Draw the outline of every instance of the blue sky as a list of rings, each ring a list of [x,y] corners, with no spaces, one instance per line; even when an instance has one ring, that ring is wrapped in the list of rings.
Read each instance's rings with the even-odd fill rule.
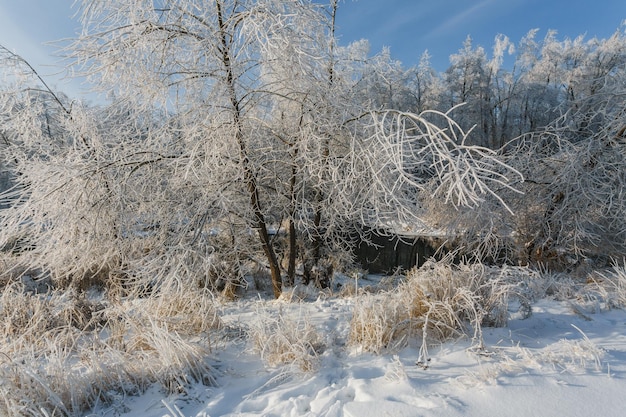
[[[362,38],[369,39],[374,53],[384,46],[390,47],[392,56],[408,66],[416,64],[424,51],[429,50],[434,68],[443,71],[448,67],[450,55],[458,51],[469,34],[476,45],[481,45],[490,52],[496,35],[505,34],[516,44],[530,30],[536,28],[540,29],[538,36],[543,39],[548,29],[557,30],[559,39],[586,34],[587,38],[597,37],[606,38],[615,32],[626,17],[626,0],[345,0],[339,12],[338,21],[342,43],[346,43]]]
[[[442,71],[447,68],[449,55],[460,49],[465,38],[470,35],[476,45],[481,45],[489,51],[497,34],[506,34],[515,44],[531,29],[540,28],[539,37],[543,37],[548,29],[557,29],[559,39],[585,34],[587,38],[595,37],[605,38],[610,36],[626,18],[626,0],[342,0],[337,20],[339,37],[342,44],[361,39],[369,39],[371,46],[371,53],[375,53],[385,46],[389,46],[393,58],[400,60],[407,66],[415,65],[424,51],[428,50],[432,57],[431,62],[436,69]],[[55,47],[43,45],[51,41],[75,36],[79,29],[79,23],[72,18],[75,11],[72,7],[74,0],[0,0],[0,43],[26,58],[43,74],[50,77],[60,89],[68,89],[75,94],[78,88],[75,83],[67,85],[58,80],[59,67],[55,67],[59,60],[53,56]]]

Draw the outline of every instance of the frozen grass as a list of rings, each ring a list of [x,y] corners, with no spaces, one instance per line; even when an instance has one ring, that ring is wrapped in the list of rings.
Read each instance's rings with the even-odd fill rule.
[[[589,274],[588,280],[597,296],[596,301],[602,301],[607,308],[622,308],[626,307],[626,261],[621,265],[615,264],[611,270],[605,273]]]
[[[257,309],[256,319],[249,330],[249,337],[253,343],[254,347],[266,364],[272,367],[279,366],[286,366],[293,371],[310,372],[316,370],[318,363],[318,355],[323,349],[322,337],[304,315],[300,314],[294,318],[286,317],[280,310],[277,314],[273,314],[268,310],[260,306]]]
[[[581,274],[573,274],[530,271],[518,281],[518,295],[528,303],[544,298],[550,298],[555,300],[568,302],[573,312],[587,320],[591,320],[590,315],[604,310],[615,309],[622,309],[626,307],[626,265],[615,263],[612,268],[601,270],[592,269]]]
[[[213,384],[213,371],[207,362],[210,352],[208,332],[220,325],[211,297],[201,292],[177,289],[165,290],[147,299],[119,300],[115,302],[91,299],[72,290],[50,292],[45,294],[28,293],[22,284],[9,284],[0,295],[0,415],[12,416],[35,415],[60,416],[74,416],[100,405],[121,403],[126,396],[140,393],[150,385],[158,383],[166,393],[180,393],[193,383]]]
[[[601,370],[604,351],[584,336],[575,340],[562,340],[541,348],[485,346],[482,330],[484,326],[505,326],[511,315],[521,318],[530,316],[534,301],[548,297],[571,305],[572,311],[587,320],[591,314],[604,309],[621,308],[626,305],[626,268],[616,265],[611,270],[575,277],[520,268],[490,268],[477,264],[455,265],[446,260],[429,263],[408,273],[405,277],[346,279],[338,293],[320,292],[311,287],[293,288],[277,300],[241,301],[255,312],[241,334],[268,368],[277,368],[281,375],[292,373],[316,373],[325,357],[337,352],[336,340],[345,340],[353,352],[391,353],[413,343],[420,349],[416,363],[425,368],[429,366],[429,347],[451,339],[468,338],[472,349],[493,361],[478,373],[463,375],[456,380],[463,385],[492,384],[501,376],[533,370],[573,373],[585,369]],[[88,410],[103,409],[124,413],[126,400],[156,385],[164,395],[184,394],[198,384],[213,385],[215,374],[210,364],[212,334],[222,326],[213,294],[195,287],[171,286],[140,293],[135,291],[83,293],[74,288],[39,293],[32,290],[32,283],[12,278],[4,283],[0,297],[0,416],[80,416]],[[332,337],[313,324],[305,304],[313,303],[320,307],[333,298],[352,309],[352,318]],[[401,381],[406,370],[400,361],[395,361],[385,374],[386,378]]]
[[[411,338],[418,337],[422,339],[423,350],[431,342],[439,342],[468,334],[469,327],[473,329],[472,336],[478,346],[482,347],[482,325],[501,326],[506,324],[508,313],[508,298],[514,287],[512,283],[507,282],[500,271],[491,270],[479,265],[468,265],[454,266],[449,261],[431,262],[408,273],[405,281],[395,289],[378,294],[366,295],[357,301],[350,327],[349,343],[369,352],[380,353],[384,350],[395,350],[405,346]]]

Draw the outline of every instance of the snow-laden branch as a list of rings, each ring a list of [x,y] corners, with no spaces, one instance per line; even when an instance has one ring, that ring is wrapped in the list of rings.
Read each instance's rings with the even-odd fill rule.
[[[387,154],[382,162],[399,175],[399,181],[421,189],[425,181],[435,179],[437,186],[433,194],[445,197],[445,202],[451,202],[456,206],[475,206],[482,202],[486,194],[494,196],[508,211],[512,211],[497,193],[502,188],[516,190],[512,184],[523,180],[523,174],[502,162],[496,152],[487,148],[473,145],[466,145],[466,139],[470,132],[464,132],[458,124],[449,116],[449,112],[427,111],[420,114],[392,111],[372,114],[374,133],[368,138],[376,148],[396,150],[395,154]],[[424,171],[430,172],[433,178],[425,178]],[[439,119],[440,123],[434,123],[432,119]]]
[[[329,206],[346,213],[352,213],[363,225],[379,226],[397,222],[405,224],[419,224],[423,219],[424,194],[430,189],[430,198],[438,198],[457,207],[476,207],[488,197],[495,200],[511,213],[511,209],[501,196],[503,191],[519,193],[516,184],[524,180],[522,174],[502,161],[496,152],[482,147],[466,145],[465,140],[469,132],[464,132],[447,113],[430,111],[419,114],[395,111],[370,112],[366,120],[360,118],[362,132],[358,128],[336,158],[330,158],[326,176],[329,192]]]

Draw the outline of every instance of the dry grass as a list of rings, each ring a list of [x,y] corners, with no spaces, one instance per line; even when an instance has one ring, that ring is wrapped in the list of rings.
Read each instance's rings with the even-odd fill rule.
[[[91,299],[72,290],[50,292],[46,294],[28,293],[22,284],[16,283],[5,287],[0,296],[0,415],[13,416],[33,415],[66,416],[81,415],[84,411],[103,404],[113,405],[128,395],[139,393],[152,384],[158,383],[166,393],[182,393],[193,383],[213,384],[213,371],[207,361],[210,353],[209,332],[220,325],[211,295],[198,290],[170,289],[162,291],[146,299],[119,300],[115,302]]]
[[[295,371],[310,372],[316,369],[318,364],[318,354],[323,348],[322,338],[315,328],[306,317],[301,314],[294,318],[287,317],[280,311],[273,315],[266,309],[259,307],[257,314],[257,319],[250,328],[249,337],[254,344],[254,348],[260,355],[267,365],[274,366],[286,365]]]
[[[181,334],[190,335],[206,334],[211,330],[218,328],[221,324],[215,308],[216,301],[214,296],[209,290],[203,289],[194,289],[184,288],[182,289],[172,288],[170,289],[162,289],[157,296],[148,298],[142,302],[142,307],[152,311],[155,319],[163,327]]]
[[[587,309],[591,308],[595,310],[619,308],[626,308],[626,263],[623,261],[622,265],[615,263],[611,269],[603,272],[595,271],[587,275],[584,285],[580,284],[576,296],[577,302]]]
[[[468,265],[454,266],[449,262],[443,261],[436,263],[428,263],[421,268],[411,271],[404,282],[395,289],[378,294],[366,295],[357,301],[350,325],[349,343],[366,351],[380,353],[384,350],[395,350],[405,345],[411,338],[422,337],[424,350],[428,342],[446,340],[467,334],[469,329],[473,329],[473,337],[477,345],[482,347],[482,325],[501,326],[506,325],[507,317],[508,296],[514,287],[506,281],[502,275],[479,265]]]
[[[350,344],[362,347],[365,350],[380,354],[383,349],[390,348],[391,343],[399,340],[397,329],[401,328],[403,333],[411,331],[413,327],[409,319],[410,315],[407,310],[397,301],[394,293],[388,293],[377,295],[368,294],[360,297],[355,305],[353,317],[350,324],[350,329],[349,340]]]
[[[210,336],[222,325],[215,307],[217,301],[210,291],[179,284],[142,293],[131,290],[93,293],[89,296],[74,287],[41,293],[35,290],[21,276],[4,281],[0,295],[0,416],[77,416],[97,406],[122,409],[125,396],[139,394],[152,384],[158,384],[165,393],[184,393],[194,383],[212,384],[214,372],[207,361],[211,349]],[[534,299],[549,296],[577,304],[584,315],[586,303],[612,308],[623,308],[626,304],[626,268],[617,265],[605,274],[596,272],[582,280],[562,274],[541,273],[524,268],[488,268],[481,265],[454,265],[448,260],[430,263],[409,272],[404,279],[395,277],[369,288],[366,280],[355,280],[351,293],[354,297],[354,312],[349,328],[348,343],[359,350],[380,353],[398,350],[413,340],[421,345],[419,364],[427,367],[429,344],[462,337],[470,337],[475,347],[482,348],[482,327],[507,325],[509,297],[518,297],[522,308]],[[324,338],[301,310],[297,311],[297,302],[319,298],[319,291],[304,287],[284,292],[282,300],[257,304],[256,320],[250,324],[247,337],[268,367],[284,367],[287,372],[313,372],[318,366],[320,353],[324,348]],[[589,358],[579,351],[591,352],[583,341],[575,345],[561,346],[556,352],[546,351],[540,363],[563,362],[568,358],[598,361],[598,355]],[[295,311],[287,315],[283,310]]]

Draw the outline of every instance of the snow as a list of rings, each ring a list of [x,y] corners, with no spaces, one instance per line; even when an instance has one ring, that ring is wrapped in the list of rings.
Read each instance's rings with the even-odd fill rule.
[[[211,362],[215,369],[217,385],[209,387],[199,384],[179,395],[165,396],[156,386],[137,397],[124,398],[123,405],[95,410],[92,415],[110,415],[152,417],[212,416],[302,416],[357,417],[404,416],[413,417],[448,416],[620,416],[625,415],[622,397],[626,389],[626,312],[616,309],[572,308],[572,301],[559,301],[548,298],[533,302],[531,317],[526,318],[512,311],[508,326],[501,328],[484,328],[485,349],[474,349],[472,340],[460,339],[429,347],[428,368],[416,365],[420,347],[418,338],[402,350],[381,355],[359,352],[346,344],[352,307],[358,298],[320,295],[317,299],[303,301],[273,300],[251,297],[223,304],[221,314],[225,328],[215,340]],[[288,366],[268,367],[243,335],[260,314],[281,314],[287,317],[307,317],[322,336],[325,347],[314,370],[306,373]]]

